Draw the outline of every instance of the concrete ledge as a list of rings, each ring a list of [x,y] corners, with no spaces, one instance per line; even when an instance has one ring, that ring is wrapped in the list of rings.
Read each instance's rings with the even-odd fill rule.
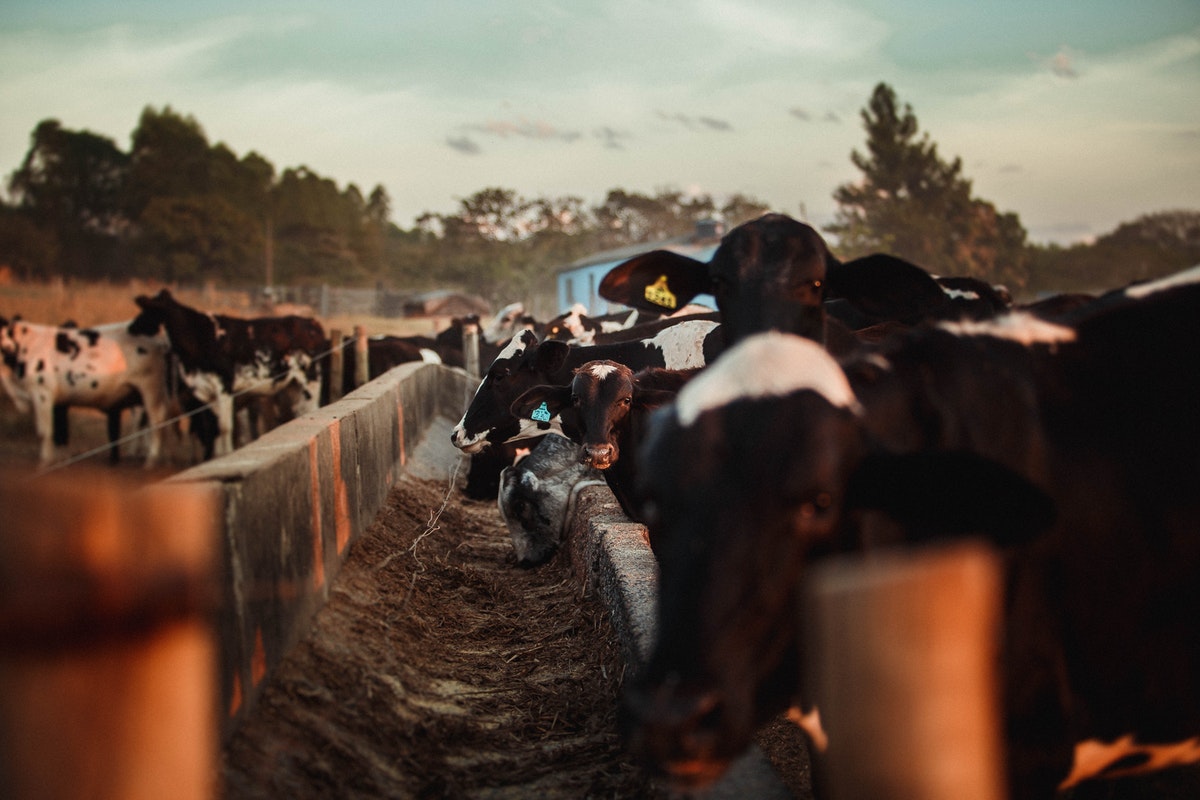
[[[614,627],[620,640],[630,675],[634,675],[647,665],[657,628],[657,603],[658,569],[656,559],[650,549],[645,526],[629,520],[608,487],[587,487],[580,492],[574,514],[568,525],[568,546],[574,570],[598,592],[610,609]],[[760,748],[754,744],[746,754],[735,762],[721,780],[697,796],[713,800],[793,800],[793,795],[780,778]]]
[[[219,560],[220,592],[216,623],[220,645],[220,714],[222,739],[227,739],[255,702],[264,680],[306,631],[314,614],[327,601],[329,589],[352,543],[374,521],[390,490],[406,467],[425,431],[440,417],[458,419],[471,385],[464,370],[414,362],[396,368],[337,401],[276,429],[231,454],[177,474],[166,482],[200,485],[217,494],[222,551]]]

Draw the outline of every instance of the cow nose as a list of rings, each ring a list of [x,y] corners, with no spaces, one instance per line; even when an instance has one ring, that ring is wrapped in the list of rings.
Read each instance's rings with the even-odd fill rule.
[[[666,776],[676,789],[687,791],[703,788],[718,779],[728,767],[729,757],[720,751],[721,729],[724,718],[724,707],[718,696],[712,692],[693,693],[661,687],[651,693],[635,689],[626,695],[625,711],[626,715],[625,730],[630,750],[657,771]]]
[[[610,444],[602,444],[598,445],[589,445],[584,447],[582,455],[582,460],[588,465],[601,470],[606,469],[611,465],[615,455],[615,448]]]

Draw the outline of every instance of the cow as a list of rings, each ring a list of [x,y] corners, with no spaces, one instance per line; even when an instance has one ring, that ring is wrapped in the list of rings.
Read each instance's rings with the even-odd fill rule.
[[[749,334],[772,329],[791,332],[824,342],[824,284],[829,254],[826,243],[816,230],[783,214],[769,214],[733,228],[724,238],[708,264],[670,250],[656,250],[633,257],[611,269],[602,280],[598,292],[607,300],[658,313],[673,312],[698,295],[709,293],[715,298],[727,345]]]
[[[804,566],[827,555],[983,534],[1006,555],[1006,612],[1001,650],[1009,785],[1013,797],[1048,797],[1091,778],[1200,759],[1200,689],[1193,680],[1200,668],[1200,530],[1200,358],[1193,344],[1200,335],[1200,284],[1145,290],[1098,309],[1071,326],[1048,324],[1029,315],[941,324],[905,332],[863,363],[843,365],[810,341],[781,334],[756,335],[727,351],[654,416],[640,458],[637,500],[650,531],[660,530],[659,636],[649,663],[626,694],[632,747],[684,785],[712,780],[748,742],[757,725],[804,698],[803,642]],[[1097,751],[1107,754],[1099,776],[1087,766]]]
[[[4,363],[0,371],[0,381],[20,412],[32,412],[40,441],[39,460],[44,466],[54,461],[56,449],[55,407],[83,406],[108,412],[110,441],[121,410],[136,403],[145,407],[150,424],[145,465],[154,468],[161,457],[162,428],[168,415],[166,369],[169,344],[165,336],[138,333],[128,321],[85,328],[53,326],[0,318],[0,354]],[[60,409],[57,442],[63,443],[66,432],[65,420]]]
[[[147,334],[165,330],[172,352],[177,356],[181,379],[200,402],[211,404],[216,417],[218,436],[214,450],[217,456],[233,450],[234,400],[243,395],[273,396],[295,384],[299,390],[287,413],[294,416],[318,406],[321,398],[322,364],[329,342],[319,322],[313,319],[295,315],[246,319],[202,312],[177,301],[166,288],[154,296],[139,296],[134,299],[142,311],[131,325],[131,330]]]
[[[533,567],[546,562],[552,557],[565,537],[565,528],[572,516],[572,510],[579,491],[587,486],[605,484],[597,471],[581,460],[579,446],[562,436],[553,433],[547,435],[525,456],[501,471],[497,501],[500,513],[509,531],[518,566]]]
[[[698,373],[699,369],[673,370],[650,368],[635,372],[627,366],[610,360],[592,360],[577,368],[569,385],[563,386],[542,385],[534,387],[522,394],[511,406],[512,415],[527,420],[539,407],[562,419],[562,429],[572,441],[581,446],[580,459],[587,465],[600,471],[627,516],[636,521],[638,512],[631,499],[636,479],[636,460],[633,453],[642,436],[646,419],[651,412],[674,399],[680,387]]]
[[[650,338],[589,347],[575,347],[553,340],[540,342],[533,332],[525,331],[513,338],[489,367],[462,418],[452,431],[451,440],[454,446],[468,453],[477,453],[490,445],[537,436],[553,431],[562,435],[561,420],[542,409],[536,409],[529,418],[519,419],[511,414],[512,403],[523,393],[537,384],[567,384],[576,367],[589,360],[608,359],[638,369],[651,366],[684,369],[702,366],[717,355],[723,346],[718,323],[708,320],[686,320],[665,328]]]
[[[553,318],[542,326],[542,339],[556,339],[576,345],[587,345],[597,343],[596,338],[598,334],[609,333],[629,328],[639,321],[639,313],[636,309],[598,317],[588,316],[586,307],[577,303],[569,310]]]
[[[378,335],[367,338],[368,381],[378,377],[391,369],[404,363],[419,362],[440,364],[444,363],[437,349],[437,343],[427,337],[409,336]],[[358,350],[352,346],[347,346],[344,351],[342,380],[343,394],[353,390],[356,386]]]
[[[671,251],[656,250],[633,257],[611,269],[600,282],[599,294],[609,301],[658,312],[673,310],[702,293],[714,295],[728,345],[754,333],[777,329],[825,342],[830,317],[853,331],[889,321],[912,325],[926,320],[982,318],[1007,310],[1010,304],[1004,292],[978,279],[934,276],[922,268],[896,256],[878,253],[844,262],[834,256],[816,229],[782,214],[768,214],[731,229],[707,263]]]

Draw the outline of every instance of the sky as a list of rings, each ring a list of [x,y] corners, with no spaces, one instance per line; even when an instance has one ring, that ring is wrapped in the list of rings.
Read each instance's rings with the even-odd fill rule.
[[[866,147],[861,112],[880,81],[891,86],[947,160],[958,156],[977,196],[1018,215],[1035,243],[1086,241],[1149,212],[1200,208],[1200,0],[1015,0],[977,4],[954,0],[526,0],[406,0],[400,3],[312,0],[176,3],[157,0],[4,0],[0,13],[0,173],[6,178],[21,165],[38,122],[57,118],[65,128],[108,136],[125,151],[144,107],[168,108],[197,120],[211,144],[223,143],[239,156],[257,151],[280,171],[300,166],[366,193],[381,183],[392,200],[392,221],[407,229],[421,213],[452,214],[462,200],[489,186],[511,189],[527,199],[574,196],[598,205],[613,188],[652,194],[665,190],[710,194],[718,202],[738,192],[821,227],[835,219],[834,188],[862,177],[849,155]]]

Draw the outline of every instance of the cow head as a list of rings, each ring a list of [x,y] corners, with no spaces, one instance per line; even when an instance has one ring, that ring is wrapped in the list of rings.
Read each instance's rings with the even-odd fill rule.
[[[538,566],[553,556],[562,540],[577,486],[583,481],[595,478],[596,474],[579,460],[580,447],[564,437],[553,434],[546,436],[526,457],[501,471],[497,505],[509,531],[518,565],[524,567]]]
[[[601,470],[609,469],[621,457],[621,444],[631,424],[631,415],[637,410],[643,411],[660,406],[674,398],[675,393],[641,388],[636,384],[634,372],[627,366],[608,360],[586,362],[576,369],[571,384],[567,386],[537,386],[522,394],[510,407],[514,417],[527,418],[543,405],[549,413],[562,418],[564,431],[582,445],[582,460],[588,465]]]
[[[530,331],[523,331],[509,342],[489,367],[464,415],[451,434],[452,445],[468,453],[477,453],[491,444],[538,436],[551,431],[561,433],[561,422],[551,414],[538,413],[519,419],[510,412],[511,405],[522,393],[536,385],[551,382],[553,374],[562,368],[569,351],[568,344],[551,341],[539,343],[536,334]]]
[[[824,341],[824,282],[828,253],[825,242],[815,229],[782,214],[769,214],[733,228],[723,239],[709,264],[670,251],[658,250],[634,257],[611,270],[602,281],[598,292],[608,300],[660,313],[675,311],[699,294],[711,293],[716,300],[727,345],[759,331],[780,330]]]
[[[828,553],[860,546],[865,515],[885,511],[894,527],[919,534],[952,493],[965,516],[936,530],[934,535],[954,535],[987,527],[969,513],[981,499],[1005,521],[1014,518],[1011,508],[1026,502],[1042,513],[1044,497],[1019,480],[997,487],[991,480],[1004,470],[985,471],[972,493],[958,489],[975,460],[954,453],[913,459],[876,455],[861,419],[864,411],[839,365],[812,340],[781,334],[764,334],[747,338],[682,388],[675,403],[654,413],[638,457],[638,504],[656,547],[660,566],[658,639],[646,668],[626,689],[625,704],[631,748],[684,788],[713,781],[747,747],[757,727],[799,699],[802,682],[802,615],[805,564]]]

